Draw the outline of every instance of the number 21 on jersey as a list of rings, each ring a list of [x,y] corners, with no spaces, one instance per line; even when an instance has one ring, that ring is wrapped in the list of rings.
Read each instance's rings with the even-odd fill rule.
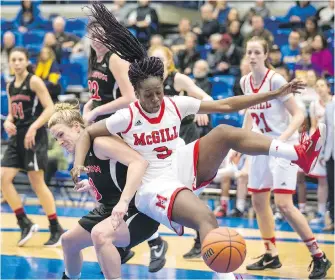
[[[272,131],[270,127],[268,125],[266,121],[264,113],[262,112],[259,114],[257,114],[253,112],[250,115],[254,120],[256,124],[260,129],[260,130],[262,133],[266,132],[270,132]]]

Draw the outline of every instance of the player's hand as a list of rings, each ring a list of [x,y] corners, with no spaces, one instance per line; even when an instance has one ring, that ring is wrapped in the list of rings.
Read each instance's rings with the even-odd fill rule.
[[[85,180],[82,180],[76,183],[74,187],[74,190],[81,193],[83,192],[87,192],[90,191],[91,187],[91,185],[90,185],[88,180],[87,179],[83,179]]]
[[[30,126],[25,136],[24,142],[24,146],[26,150],[32,149],[35,145],[35,141],[36,131],[37,131],[34,127]]]
[[[199,126],[204,126],[208,125],[209,121],[209,118],[207,114],[199,114],[195,115],[195,121],[198,125]]]
[[[96,111],[95,110],[92,110],[87,112],[83,115],[84,122],[88,125],[91,125],[95,120],[97,117]]]
[[[17,131],[17,129],[14,123],[6,119],[4,123],[4,128],[6,132],[9,136],[13,136],[16,135]]]
[[[88,169],[84,166],[74,166],[71,170],[70,172],[72,179],[75,184],[77,184],[79,180],[79,176],[80,178],[81,174],[83,174],[88,172]]]
[[[237,165],[239,161],[242,154],[238,152],[231,150],[229,155],[228,159],[231,164]]]
[[[289,83],[286,84],[278,89],[274,91],[274,95],[279,97],[280,96],[284,96],[292,93],[293,94],[297,94],[301,93],[301,91],[305,89],[306,85],[303,81],[295,79]]]
[[[128,202],[122,200],[121,199],[113,209],[111,215],[111,222],[114,229],[115,231],[121,223],[128,210],[129,205]]]

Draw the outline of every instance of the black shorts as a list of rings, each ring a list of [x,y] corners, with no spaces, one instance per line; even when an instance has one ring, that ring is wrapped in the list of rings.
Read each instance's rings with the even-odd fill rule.
[[[128,225],[129,230],[130,234],[130,243],[127,248],[131,248],[141,243],[151,237],[158,229],[159,223],[140,212],[134,207],[130,207],[128,211],[128,215],[125,216],[124,219]],[[106,205],[102,204],[88,213],[88,215],[82,217],[78,222],[83,228],[89,232],[91,232],[94,226],[105,219],[110,217],[112,210],[114,206]]]
[[[180,137],[184,140],[186,145],[200,138],[200,132],[196,124],[192,119],[190,122],[182,123],[180,129]]]
[[[17,135],[10,137],[8,145],[0,164],[4,167],[16,168],[27,171],[32,171],[45,170],[47,166],[48,156],[48,139],[47,132],[45,127],[38,129],[35,138],[35,147],[29,151],[24,148],[24,139],[28,129],[28,128],[21,128],[17,129]]]

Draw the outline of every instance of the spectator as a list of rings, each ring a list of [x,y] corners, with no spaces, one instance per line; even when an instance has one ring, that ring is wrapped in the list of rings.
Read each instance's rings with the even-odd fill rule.
[[[273,45],[269,52],[269,60],[272,66],[275,68],[284,66],[284,64],[282,60],[282,54],[278,45]]]
[[[41,50],[36,68],[35,75],[41,78],[44,82],[49,91],[51,97],[54,102],[58,101],[58,96],[61,92],[61,88],[59,83],[60,75],[59,66],[55,58],[55,55],[52,49],[48,47],[43,47]]]
[[[306,87],[304,91],[302,93],[301,97],[306,106],[306,108],[309,108],[310,103],[315,100],[318,99],[318,96],[315,89],[315,86],[317,78],[316,74],[314,70],[308,70],[305,76],[300,76],[302,77],[298,78],[305,82],[307,86]]]
[[[321,7],[317,12],[316,17],[318,21],[318,25],[324,29],[322,30],[334,28],[333,27],[334,25],[334,0],[329,0],[328,3],[329,3],[327,7]]]
[[[188,75],[192,73],[192,70],[196,61],[200,59],[200,54],[196,49],[196,35],[192,33],[189,33],[185,38],[185,43],[186,49],[184,50],[179,51],[177,55],[177,61],[178,69],[179,67],[181,73]]]
[[[312,45],[313,50],[311,60],[313,66],[317,71],[317,73],[321,76],[333,76],[334,74],[334,64],[333,55],[327,47],[327,42],[324,36],[319,34],[319,35],[315,36],[313,40]]]
[[[270,16],[270,10],[267,8],[264,0],[256,0],[255,2],[255,6],[251,9],[253,9],[255,14],[261,16],[263,18],[271,17]]]
[[[228,14],[227,19],[224,24],[224,28],[223,29],[225,33],[227,29],[227,28],[230,24],[232,22],[238,20],[236,21],[240,21],[240,16],[238,10],[235,8],[231,8]]]
[[[223,24],[225,23],[228,16],[228,14],[231,8],[227,5],[227,1],[225,0],[220,0],[215,2],[215,8],[213,14],[213,18],[215,18],[218,22],[219,24]]]
[[[80,40],[80,38],[79,38],[73,34],[69,33],[68,33],[64,31],[66,22],[65,21],[62,17],[58,16],[53,21],[53,29],[56,40],[58,45],[63,49],[72,49],[76,43],[77,44]]]
[[[150,40],[150,47],[163,46],[164,44],[164,40],[163,36],[162,36],[158,34],[154,35],[153,35]]]
[[[51,32],[49,32],[45,34],[44,38],[43,45],[50,48],[54,51],[56,58],[56,59],[59,64],[61,63],[62,51],[61,47],[58,43],[57,45],[57,40],[55,34]]]
[[[264,22],[262,17],[258,15],[254,15],[251,20],[252,30],[245,38],[244,42],[244,46],[248,40],[255,36],[261,37],[265,39],[267,42],[270,48],[271,48],[272,44],[274,39],[272,33],[264,28]]]
[[[294,71],[294,76],[297,78],[308,75],[307,74],[307,71],[313,69],[313,66],[311,61],[312,53],[312,48],[308,46],[301,48],[301,55],[299,61],[295,64]]]
[[[303,44],[303,47],[312,43],[314,37],[318,34],[319,34],[319,29],[316,17],[310,17],[306,19],[305,26],[305,31],[303,37],[305,41]]]
[[[16,17],[13,21],[14,28],[19,30],[22,33],[24,33],[28,31],[28,30],[32,30],[37,28],[41,25],[42,25],[44,21],[40,14],[40,11],[37,5],[30,0],[22,0],[21,3],[21,8],[18,13]]]
[[[290,9],[284,18],[283,17],[284,21],[295,22],[305,22],[308,17],[313,16],[316,14],[316,8],[310,4],[310,1],[296,1],[296,5],[290,8]]]
[[[191,23],[189,19],[185,18],[183,18],[179,23],[178,27],[179,33],[176,37],[172,39],[171,49],[175,54],[179,51],[185,49],[185,37],[191,30]]]
[[[243,56],[243,49],[239,48],[235,45],[234,44],[232,38],[229,34],[226,33],[222,35],[221,41],[222,49],[224,54],[223,61],[218,65],[218,69],[224,73],[228,73],[234,75],[236,74],[236,70],[239,66]]]
[[[195,62],[193,70],[194,80],[195,84],[208,94],[211,95],[212,88],[212,84],[210,82],[208,77],[209,71],[209,66],[206,60],[199,60]]]
[[[241,88],[240,81],[241,77],[242,77],[246,75],[251,72],[250,67],[250,65],[245,58],[242,58],[240,65],[240,74],[235,77],[235,81],[233,87],[233,91],[235,96],[241,95],[245,95],[244,94]]]
[[[243,45],[244,38],[240,31],[241,24],[240,21],[236,20],[235,20],[231,22],[230,23],[228,27],[228,31],[229,35],[232,37],[234,45],[241,48],[243,47]]]
[[[130,6],[126,4],[126,0],[115,0],[117,1],[113,1],[113,5],[111,9],[111,10],[116,19],[123,25],[127,25],[127,17],[131,10]]]
[[[213,34],[212,36],[211,34],[209,41],[210,41],[211,49],[207,56],[207,61],[209,66],[210,72],[211,75],[215,75],[219,72],[217,68],[218,64],[223,60],[224,53],[223,55],[223,47],[221,43],[222,35],[220,34]]]
[[[14,76],[13,70],[12,72],[9,65],[9,56],[10,52],[15,46],[15,37],[13,33],[9,31],[8,31],[4,33],[3,38],[3,47],[1,50],[1,71],[4,76],[5,82],[7,83],[13,80]]]
[[[159,29],[159,23],[158,16],[155,9],[151,8],[149,4],[151,2],[148,0],[138,0],[138,7],[129,14],[128,19],[128,26],[133,27],[136,31],[136,36],[139,41],[146,47],[148,47],[150,39],[152,35],[157,33]]]
[[[289,45],[285,45],[281,47],[282,58],[283,62],[287,66],[290,71],[294,71],[295,65],[299,60],[300,58],[300,50],[299,46],[300,40],[300,35],[298,31],[292,31],[290,32],[288,40]]]
[[[202,45],[206,44],[208,40],[211,35],[219,32],[220,31],[220,27],[218,21],[214,18],[212,5],[208,4],[206,4],[201,7],[201,11],[202,25],[201,27],[197,27],[193,28],[193,32],[197,34],[199,39],[198,41],[200,45]]]

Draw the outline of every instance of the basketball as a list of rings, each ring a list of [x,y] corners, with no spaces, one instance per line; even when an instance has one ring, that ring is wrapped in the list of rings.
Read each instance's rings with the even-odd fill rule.
[[[227,273],[232,272],[239,268],[245,260],[246,254],[246,245],[245,241],[242,236],[233,229],[225,228],[217,228],[208,233],[203,242],[201,252],[202,257],[205,262],[213,271],[221,273]]]

